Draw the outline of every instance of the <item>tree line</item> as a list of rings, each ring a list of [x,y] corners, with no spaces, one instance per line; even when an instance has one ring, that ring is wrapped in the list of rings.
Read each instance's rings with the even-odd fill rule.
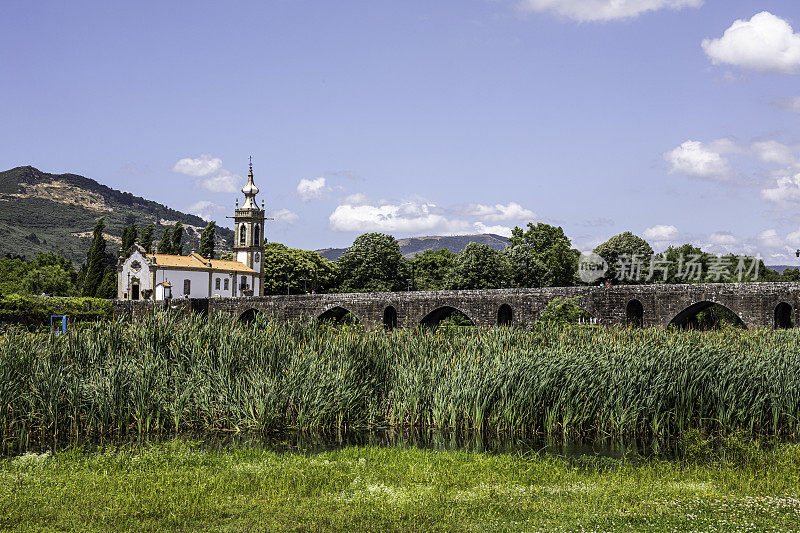
[[[529,223],[525,229],[515,227],[505,249],[498,250],[484,244],[470,243],[458,254],[445,249],[425,251],[412,258],[404,258],[397,242],[391,235],[369,232],[358,237],[339,260],[329,261],[313,251],[290,248],[280,243],[266,243],[264,247],[264,294],[292,294],[318,292],[373,292],[417,290],[478,289],[566,286],[585,284],[578,276],[579,253],[561,228],[543,223]],[[186,254],[184,239],[186,231],[180,221],[164,229],[157,242],[155,225],[149,225],[140,230],[135,223],[123,229],[120,248],[111,252],[104,234],[105,222],[101,218],[95,226],[85,261],[77,272],[69,261],[56,253],[40,254],[30,262],[19,256],[0,259],[0,294],[39,294],[115,298],[117,293],[117,261],[130,252],[136,243],[149,252],[178,255]],[[650,258],[654,250],[645,240],[626,231],[597,246],[594,251],[606,260],[609,269],[595,282],[606,283],[682,283],[701,281],[737,281],[732,274],[718,279],[687,279],[680,271],[682,259],[690,257],[706,273],[715,262],[723,260],[733,263],[738,259],[732,255],[719,257],[690,244],[669,247],[661,255],[664,266],[656,278],[624,279],[618,270],[622,256]],[[758,259],[756,281],[800,281],[800,270],[788,267],[782,274],[768,268]],[[216,225],[211,221],[201,233],[198,253],[206,258],[218,258],[215,247]],[[226,251],[220,259],[233,259],[232,253]]]
[[[403,257],[397,242],[392,236],[379,233],[367,233],[358,237],[338,261],[328,261],[312,251],[293,249],[277,243],[266,244],[264,253],[265,279],[264,286],[265,294],[294,294],[306,292],[383,292],[414,290],[486,289],[585,285],[578,275],[579,251],[574,248],[562,228],[542,223],[529,223],[526,228],[514,228],[505,250],[498,250],[484,244],[470,243],[458,254],[445,249],[425,251],[409,259]],[[623,257],[637,257],[646,259],[644,268],[653,256],[653,249],[645,240],[628,231],[615,236],[595,248],[594,252],[606,260],[609,269],[593,283],[684,283],[716,281],[725,282],[737,281],[734,269],[716,279],[686,277],[681,270],[683,261],[690,259],[700,272],[709,272],[715,263],[724,261],[735,266],[739,256],[716,256],[690,244],[671,246],[658,256],[662,266],[657,276],[626,279],[618,270]],[[748,257],[748,264],[755,262],[753,281],[800,281],[800,271],[796,268],[788,268],[781,274],[764,266],[763,261]]]

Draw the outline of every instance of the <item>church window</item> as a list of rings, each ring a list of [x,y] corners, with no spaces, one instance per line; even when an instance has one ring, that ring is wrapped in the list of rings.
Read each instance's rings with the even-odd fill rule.
[[[260,255],[257,251],[254,256],[254,260],[257,264],[260,260]]]
[[[254,246],[258,246],[260,241],[259,242],[260,227],[257,223],[254,227],[253,247]]]
[[[215,285],[215,290],[219,290],[220,288],[220,278],[216,278]]]
[[[246,226],[242,225],[240,229],[240,245],[243,246],[246,244]]]
[[[229,290],[229,279],[226,278],[224,281],[224,289],[225,291]]]
[[[190,293],[191,281],[187,279],[185,280],[184,281],[184,289],[183,291],[185,295],[189,295]]]

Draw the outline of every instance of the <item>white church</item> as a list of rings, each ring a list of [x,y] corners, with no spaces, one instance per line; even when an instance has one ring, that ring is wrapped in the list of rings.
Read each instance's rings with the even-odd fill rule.
[[[241,208],[236,204],[235,214],[234,261],[204,258],[194,251],[186,256],[150,253],[137,245],[130,255],[118,263],[118,299],[131,300],[182,298],[239,297],[262,295],[263,279],[263,232],[265,217],[264,206],[258,208],[255,198],[259,191],[254,182],[251,162],[247,184],[241,189],[246,198]]]

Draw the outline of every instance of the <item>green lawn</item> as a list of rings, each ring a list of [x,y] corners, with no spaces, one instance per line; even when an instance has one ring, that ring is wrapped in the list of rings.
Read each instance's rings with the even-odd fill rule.
[[[787,445],[768,453],[744,446],[727,454],[727,458],[688,463],[653,460],[639,463],[606,459],[570,460],[552,456],[526,456],[427,451],[414,448],[352,447],[316,455],[283,454],[252,448],[212,451],[199,445],[180,441],[138,448],[123,447],[88,453],[75,450],[49,455],[28,455],[0,461],[0,528],[21,531],[191,531],[326,530],[593,531],[800,531],[800,445]]]

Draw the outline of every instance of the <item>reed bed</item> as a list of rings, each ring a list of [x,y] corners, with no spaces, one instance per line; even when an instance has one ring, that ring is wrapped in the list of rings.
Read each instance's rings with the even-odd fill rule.
[[[270,322],[260,317],[248,326],[226,318],[180,317],[166,313],[131,322],[105,321],[60,336],[14,331],[0,335],[0,430],[5,447],[45,440],[66,441],[137,434],[191,431],[357,428],[395,426],[415,426],[575,436],[668,437],[690,428],[712,431],[740,431],[783,436],[796,436],[800,427],[800,331],[744,331],[700,332],[577,327],[540,324],[530,329],[500,328],[486,329],[369,331],[352,327],[339,328],[317,323]]]

